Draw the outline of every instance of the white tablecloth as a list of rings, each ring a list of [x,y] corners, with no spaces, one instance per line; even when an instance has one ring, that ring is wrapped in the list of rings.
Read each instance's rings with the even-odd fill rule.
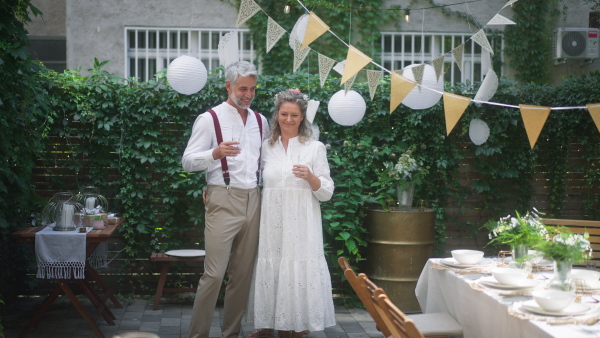
[[[37,232],[35,236],[35,249],[38,267],[37,278],[60,279],[69,279],[71,278],[80,279],[84,278],[86,256],[86,236],[87,232],[83,233],[76,231],[55,231],[49,226]],[[86,231],[90,232],[91,228]]]
[[[468,282],[483,276],[479,274],[471,274],[463,275],[447,270],[439,270],[431,268],[431,260],[438,261],[437,259],[430,259],[423,270],[417,283],[415,292],[423,313],[447,312],[451,315],[462,325],[465,338],[490,338],[525,337],[529,338],[540,337],[561,337],[565,338],[588,337],[600,337],[600,323],[592,326],[584,325],[550,325],[542,321],[533,321],[518,319],[508,313],[508,308],[513,302],[531,299],[531,297],[503,297],[493,293],[487,293],[471,288]]]

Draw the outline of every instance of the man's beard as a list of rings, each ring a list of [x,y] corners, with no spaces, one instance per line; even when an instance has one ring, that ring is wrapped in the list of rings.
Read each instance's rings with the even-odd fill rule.
[[[252,100],[251,98],[250,102],[246,105],[244,105],[241,100],[241,99],[237,97],[233,92],[230,96],[232,100],[239,108],[243,109],[247,109],[250,107]]]

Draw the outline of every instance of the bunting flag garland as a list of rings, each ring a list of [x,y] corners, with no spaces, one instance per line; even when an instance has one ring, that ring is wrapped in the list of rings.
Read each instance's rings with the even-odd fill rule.
[[[471,98],[461,96],[445,92],[443,92],[444,108],[446,125],[447,135],[449,135],[452,130],[461,117],[471,101]]]
[[[367,70],[367,77],[369,89],[370,97],[372,101],[382,76],[382,71],[378,70]]]
[[[303,49],[301,47],[301,43],[298,41],[296,41],[296,47],[294,50],[294,58],[293,73],[295,73],[299,67],[308,55],[312,48],[308,47],[307,47]]]
[[[346,62],[346,60],[344,60],[342,61],[337,63],[333,68],[338,74],[343,75]]]
[[[595,103],[597,104],[587,104],[586,107],[587,107],[589,112],[599,131],[600,133],[600,103]]]
[[[474,98],[474,100],[479,101],[487,101],[493,97],[498,87],[498,78],[495,72],[491,69],[489,69],[483,81],[482,81],[481,85]]]
[[[302,45],[302,49],[304,48],[314,41],[323,34],[328,31],[330,27],[323,22],[318,16],[311,12],[308,21],[307,26]]]
[[[423,82],[423,78],[425,66],[425,64],[421,64],[410,69],[412,70],[415,81],[419,86],[418,87],[419,93],[421,90],[421,86]]]
[[[433,60],[432,62],[435,72],[436,76],[436,80],[439,81],[439,79],[443,72],[443,69],[445,57],[444,55],[441,56]]]
[[[308,102],[306,116],[308,121],[312,124],[314,120],[315,115],[316,115],[318,108],[320,104],[320,101],[313,100],[309,100]]]
[[[412,90],[416,86],[415,82],[410,81],[401,75],[395,72],[392,72],[391,77],[391,82],[390,105],[390,112],[391,114],[402,101]]]
[[[266,39],[266,52],[269,53],[270,51],[286,32],[281,26],[270,17],[269,16],[268,21]]]
[[[499,14],[497,14],[486,24],[489,25],[516,25],[516,23],[505,17]]]
[[[349,80],[345,82],[344,86],[345,92],[346,95],[351,88],[353,84],[354,83],[357,76],[357,74],[354,74]]]
[[[518,1],[519,0],[510,0],[501,8],[503,9],[510,5],[511,5]]]
[[[472,40],[478,44],[483,48],[492,54],[494,54],[493,49],[488,40],[483,29],[480,29],[476,34],[471,37]]]
[[[533,149],[538,138],[549,115],[551,110],[551,107],[536,106],[530,105],[519,104],[521,114],[525,127],[528,137],[530,143],[531,149]]]
[[[260,6],[253,0],[242,0],[240,6],[239,12],[237,20],[237,26],[240,26],[253,16],[259,11],[261,10]]]
[[[348,50],[344,72],[342,77],[341,84],[343,84],[356,74],[363,68],[372,61],[372,59],[351,45],[350,45]]]
[[[330,58],[319,53],[318,56],[319,69],[320,81],[320,86],[323,87],[327,78],[329,73],[333,67],[336,61]]]
[[[462,72],[462,63],[464,48],[464,44],[462,44],[452,50],[452,53],[454,57],[454,59],[460,71]]]

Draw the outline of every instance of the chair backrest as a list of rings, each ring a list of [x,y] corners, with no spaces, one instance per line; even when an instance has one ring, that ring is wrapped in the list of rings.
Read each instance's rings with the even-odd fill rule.
[[[344,274],[351,286],[375,322],[378,330],[380,330],[385,337],[389,337],[393,334],[391,332],[381,317],[379,313],[375,308],[370,295],[362,284],[354,271],[348,262],[345,257],[341,257],[337,260],[340,266],[344,272]]]
[[[359,281],[369,294],[369,296],[376,310],[379,314],[394,338],[425,338],[415,325],[413,321],[408,318],[404,313],[393,304],[383,289],[378,287],[376,284],[369,280],[367,276],[362,273],[358,275]]]
[[[591,261],[593,265],[600,265],[600,221],[582,220],[558,219],[542,218],[540,221],[546,225],[561,225],[566,227],[575,234],[582,234],[588,231],[589,239],[593,251],[591,260],[583,264],[588,265]]]

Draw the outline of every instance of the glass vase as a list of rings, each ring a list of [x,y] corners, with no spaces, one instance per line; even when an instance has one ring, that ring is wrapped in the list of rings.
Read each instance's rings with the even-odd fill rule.
[[[519,244],[517,245],[513,245],[512,248],[512,255],[514,260],[520,260],[525,258],[528,254],[528,246],[523,244]]]
[[[571,276],[572,262],[568,260],[564,261],[554,261],[554,274],[553,278],[549,281],[549,288],[558,290],[569,291],[571,290]]]
[[[398,185],[397,188],[398,205],[399,209],[408,209],[412,208],[414,193],[415,185],[414,183],[410,183],[407,187],[407,185]]]

